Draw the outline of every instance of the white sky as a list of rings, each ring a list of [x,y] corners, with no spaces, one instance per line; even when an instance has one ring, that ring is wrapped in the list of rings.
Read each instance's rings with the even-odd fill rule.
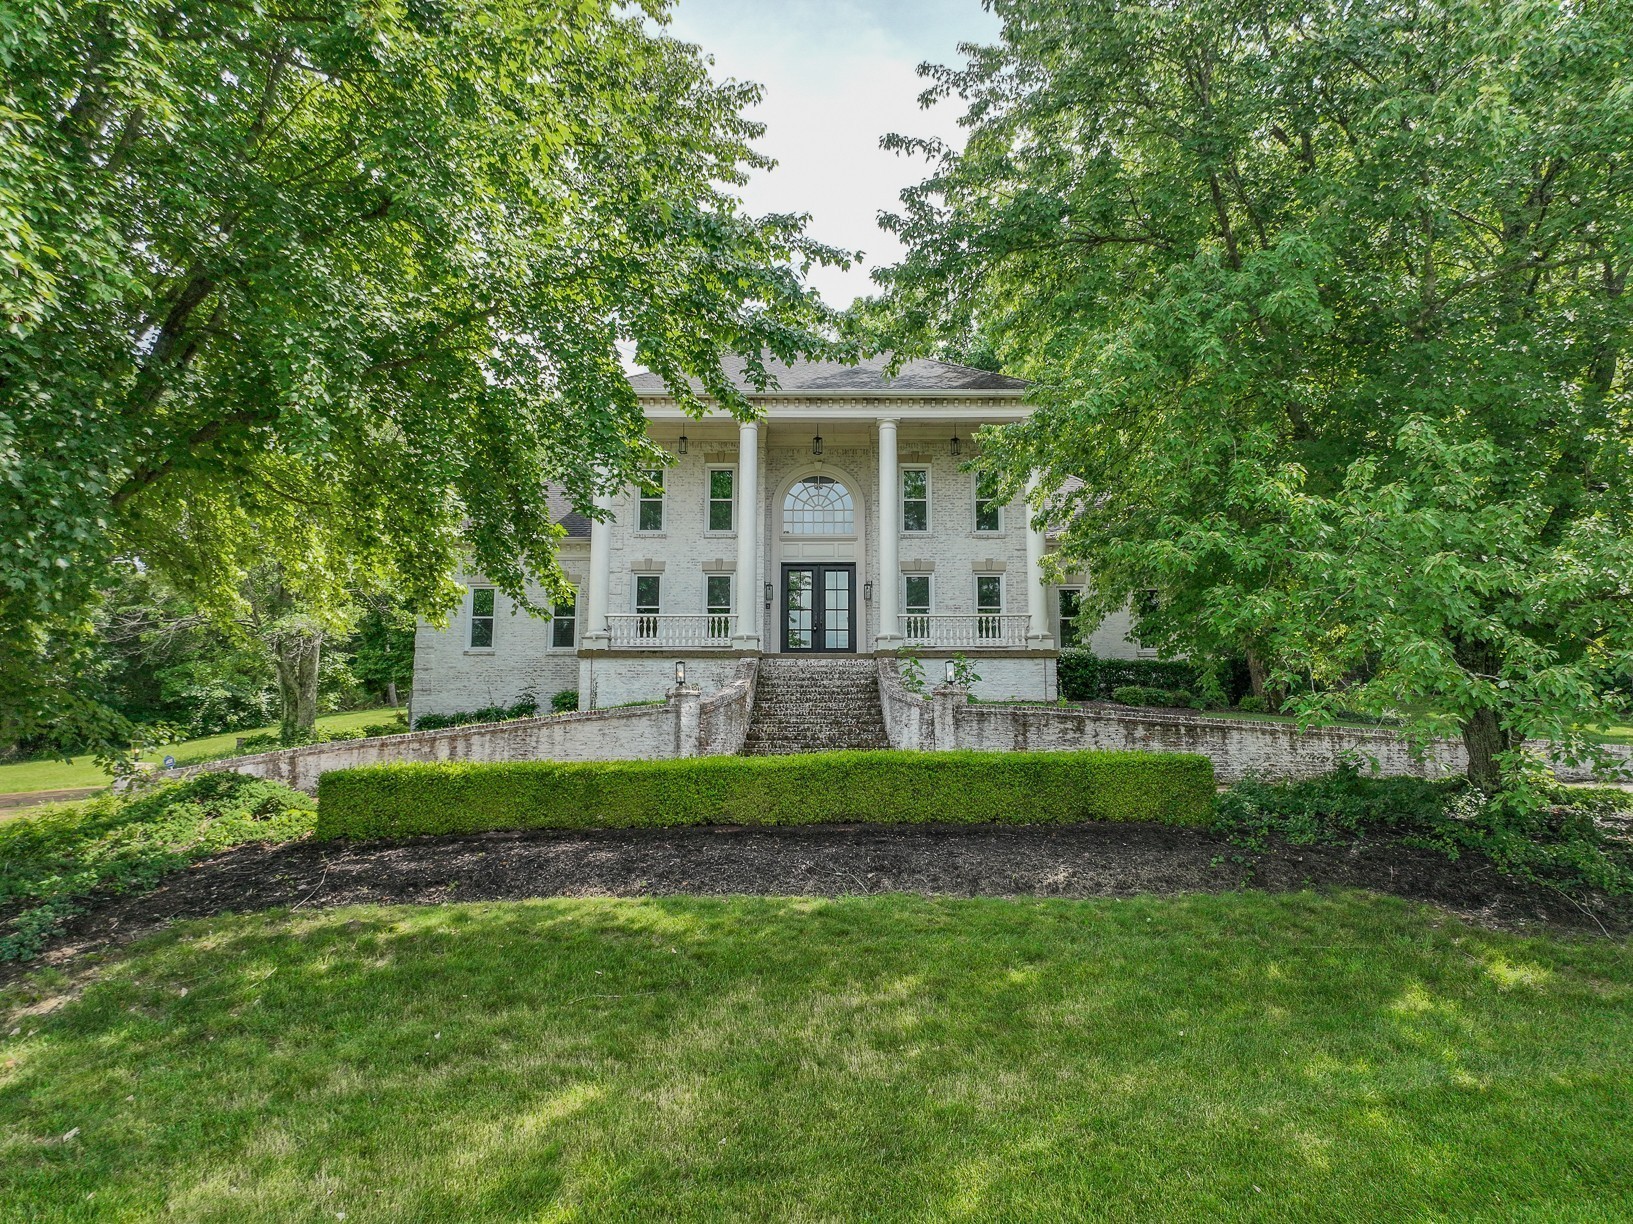
[[[768,126],[757,147],[780,163],[770,174],[757,174],[742,193],[751,212],[806,212],[813,218],[807,230],[817,240],[866,253],[862,266],[848,270],[816,269],[810,279],[830,304],[840,309],[874,290],[867,269],[896,262],[902,248],[875,225],[878,212],[895,210],[901,188],[922,180],[928,164],[879,149],[879,138],[889,132],[959,139],[957,100],[921,111],[916,98],[927,82],[915,73],[919,62],[960,63],[959,42],[995,42],[999,23],[977,0],[678,0],[670,33],[702,47],[714,59],[716,79],[752,80],[765,87],[765,102],[751,114]]]

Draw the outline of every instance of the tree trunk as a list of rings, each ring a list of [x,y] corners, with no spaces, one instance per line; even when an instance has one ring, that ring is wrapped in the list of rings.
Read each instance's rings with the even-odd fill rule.
[[[1499,755],[1512,747],[1511,737],[1500,725],[1495,712],[1490,709],[1479,709],[1462,724],[1462,736],[1468,755],[1467,777],[1483,794],[1492,795],[1502,790],[1503,776]]]
[[[1266,695],[1266,686],[1267,670],[1263,661],[1256,650],[1249,648],[1246,653],[1246,657],[1249,674],[1251,692],[1252,696],[1263,699]]]
[[[310,738],[315,726],[319,668],[322,640],[321,631],[309,628],[290,628],[273,635],[271,644],[281,703],[280,738],[287,744]]]
[[[393,679],[386,682],[386,693],[388,704],[395,709],[399,707],[399,702],[396,683]]]

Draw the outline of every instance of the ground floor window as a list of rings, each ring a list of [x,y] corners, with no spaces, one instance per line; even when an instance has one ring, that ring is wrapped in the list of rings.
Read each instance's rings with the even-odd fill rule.
[[[1001,575],[976,575],[977,638],[983,640],[1003,639],[1004,634],[1002,619],[1003,605],[1003,580]]]
[[[713,639],[728,638],[732,633],[733,589],[733,574],[708,574],[705,579],[706,591],[706,605],[708,617],[708,636]]]
[[[1060,648],[1067,649],[1078,647],[1081,643],[1080,633],[1077,619],[1080,613],[1083,592],[1076,588],[1062,588],[1059,592],[1059,627],[1058,640]]]
[[[643,639],[656,639],[659,634],[659,617],[661,613],[662,580],[660,574],[635,575],[635,593],[634,610],[636,614],[636,637]]]
[[[903,592],[902,605],[905,622],[902,635],[910,640],[926,640],[932,635],[930,617],[932,605],[931,575],[903,575]]]
[[[474,649],[484,649],[493,647],[495,607],[495,589],[491,587],[472,587],[470,592],[471,598],[471,610],[469,630],[469,646]]]
[[[570,649],[576,645],[576,592],[569,591],[567,595],[553,604],[551,627],[552,647]]]

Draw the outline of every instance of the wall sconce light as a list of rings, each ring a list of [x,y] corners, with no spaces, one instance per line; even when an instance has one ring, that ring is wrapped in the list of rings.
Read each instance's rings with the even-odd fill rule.
[[[774,588],[771,582],[764,583],[764,605],[769,608],[772,604],[774,596]]]
[[[948,660],[946,664],[946,682],[949,686],[954,684],[956,675],[955,664],[954,660]]]
[[[950,442],[950,452],[953,457],[959,457],[962,452],[963,444],[956,430]]]
[[[686,434],[682,433],[678,438],[677,453],[684,457],[688,452],[689,444],[689,440]]]
[[[864,601],[871,602],[873,596],[873,581],[866,581],[863,586]]]
[[[686,666],[684,661],[676,661],[675,666],[675,682],[677,687],[684,687],[686,678]]]
[[[812,444],[812,455],[820,457],[823,453],[823,439],[819,433],[813,437]]]

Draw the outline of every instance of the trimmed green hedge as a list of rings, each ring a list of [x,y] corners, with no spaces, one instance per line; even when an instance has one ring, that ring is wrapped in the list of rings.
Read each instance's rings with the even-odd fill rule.
[[[529,828],[655,827],[704,824],[797,825],[829,822],[1054,824],[1088,821],[1149,821],[1198,826],[1211,818],[1215,788],[1211,761],[1200,755],[1131,752],[981,753],[842,752],[775,757],[708,757],[666,761],[391,764],[328,772],[319,781],[318,837],[355,839]]]
[[[1060,695],[1071,701],[1114,700],[1113,694],[1116,689],[1135,687],[1159,690],[1198,690],[1200,683],[1199,671],[1192,663],[1182,661],[1102,659],[1085,650],[1074,649],[1061,652],[1056,667]]]

